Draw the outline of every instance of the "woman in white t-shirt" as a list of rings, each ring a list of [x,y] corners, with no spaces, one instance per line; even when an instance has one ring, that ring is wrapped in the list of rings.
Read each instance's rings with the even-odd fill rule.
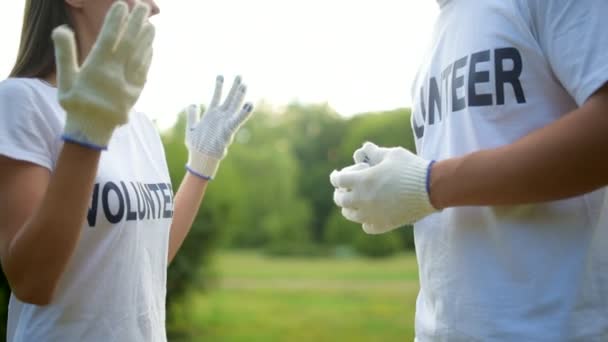
[[[196,106],[190,106],[186,140],[189,151],[188,170],[174,200],[162,144],[157,131],[146,116],[131,110],[144,86],[152,55],[154,29],[147,18],[160,12],[154,1],[72,0],[28,0],[26,6],[21,44],[17,61],[10,78],[0,84],[0,261],[13,292],[9,306],[8,341],[166,341],[165,320],[166,270],[187,235],[202,200],[208,181],[214,176],[235,132],[252,112],[251,104],[242,105],[246,90],[238,77],[224,103],[220,103],[223,79],[218,77],[215,93],[204,117],[199,120]]]
[[[363,224],[363,229],[370,234],[382,234],[413,222],[421,286],[416,305],[416,341],[608,341],[608,134],[608,0],[437,0],[440,9],[429,50],[413,84],[411,121],[418,155],[401,148],[385,148],[368,143],[354,153],[355,165],[329,176],[335,188],[334,197],[346,218]]]

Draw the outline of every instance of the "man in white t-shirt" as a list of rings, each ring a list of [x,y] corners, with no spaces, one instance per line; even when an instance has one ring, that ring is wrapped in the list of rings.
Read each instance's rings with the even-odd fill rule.
[[[335,200],[346,218],[363,224],[364,231],[376,235],[415,221],[415,242],[420,271],[420,288],[416,309],[416,341],[608,341],[608,198],[605,187],[608,183],[608,51],[608,0],[439,0],[440,12],[434,31],[432,44],[413,86],[414,105],[411,120],[416,142],[417,156],[401,148],[384,148],[368,143],[354,153],[355,164],[331,175]]]

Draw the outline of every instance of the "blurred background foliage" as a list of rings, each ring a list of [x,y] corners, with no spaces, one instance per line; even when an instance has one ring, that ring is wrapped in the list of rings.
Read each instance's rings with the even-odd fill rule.
[[[198,292],[210,286],[222,288],[217,283],[230,276],[230,271],[218,266],[223,259],[214,263],[214,255],[234,260],[247,260],[234,255],[216,251],[254,250],[266,258],[266,264],[272,263],[274,258],[288,258],[294,262],[315,258],[325,260],[351,258],[382,258],[393,257],[414,249],[413,232],[410,226],[381,236],[370,236],[363,233],[360,226],[344,219],[333,202],[333,188],[329,182],[329,173],[353,163],[351,154],[367,140],[382,146],[402,146],[414,151],[414,142],[409,118],[410,110],[404,109],[374,113],[365,113],[346,119],[326,105],[304,105],[295,103],[279,110],[260,104],[253,117],[241,128],[220,168],[217,178],[211,183],[192,231],[169,270],[169,304],[184,302],[192,289]],[[184,174],[186,155],[184,140],[185,116],[182,112],[176,125],[162,135],[175,190]],[[169,334],[179,338],[184,317],[169,313]],[[403,319],[403,326],[414,324]]]
[[[359,225],[346,221],[333,202],[333,190],[328,177],[332,171],[352,164],[352,153],[367,140],[382,146],[400,146],[414,150],[408,109],[362,114],[346,119],[324,104],[307,105],[296,103],[280,109],[260,104],[253,117],[239,131],[215,179],[211,183],[190,234],[168,271],[168,329],[170,340],[254,341],[317,340],[392,340],[386,333],[391,332],[395,341],[413,334],[413,314],[417,279],[412,228],[406,227],[381,236],[366,236]],[[161,133],[174,190],[178,189],[183,176],[187,153],[184,143],[185,115],[181,113],[173,127]],[[301,326],[302,322],[287,319],[308,309],[308,321],[317,325],[318,335]],[[250,330],[238,325],[246,321],[240,315],[259,306],[251,315],[271,315],[260,322],[252,321]],[[317,307],[337,298],[345,300],[323,310],[337,316],[333,320],[323,316]],[[9,288],[3,280],[1,305],[3,309],[7,308]],[[351,310],[349,324],[336,322],[346,313],[339,310]],[[371,326],[365,307],[378,317]],[[286,338],[298,330],[301,337]],[[398,318],[386,313],[394,309]],[[273,315],[278,311],[283,313],[283,318]],[[337,290],[333,296],[326,288]],[[326,323],[326,335],[320,324]],[[374,313],[374,302],[380,311]],[[268,325],[273,321],[279,325]]]

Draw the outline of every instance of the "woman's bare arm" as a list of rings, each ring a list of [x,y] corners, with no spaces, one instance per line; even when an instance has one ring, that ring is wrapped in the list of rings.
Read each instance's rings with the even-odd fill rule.
[[[73,144],[66,143],[59,157],[55,171],[51,174],[47,169],[30,163],[22,162],[0,156],[0,259],[4,271],[14,294],[23,301],[39,305],[50,304],[57,284],[75,250],[86,215],[101,152],[86,148]]]

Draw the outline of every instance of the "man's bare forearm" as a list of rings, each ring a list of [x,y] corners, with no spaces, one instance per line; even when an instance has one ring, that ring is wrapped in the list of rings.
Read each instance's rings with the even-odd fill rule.
[[[448,159],[434,164],[431,174],[431,201],[436,208],[475,205],[514,205],[562,199],[590,192],[608,184],[608,86],[603,87],[580,108],[566,115],[554,123],[536,131],[509,145],[494,149],[475,152],[459,158]]]

